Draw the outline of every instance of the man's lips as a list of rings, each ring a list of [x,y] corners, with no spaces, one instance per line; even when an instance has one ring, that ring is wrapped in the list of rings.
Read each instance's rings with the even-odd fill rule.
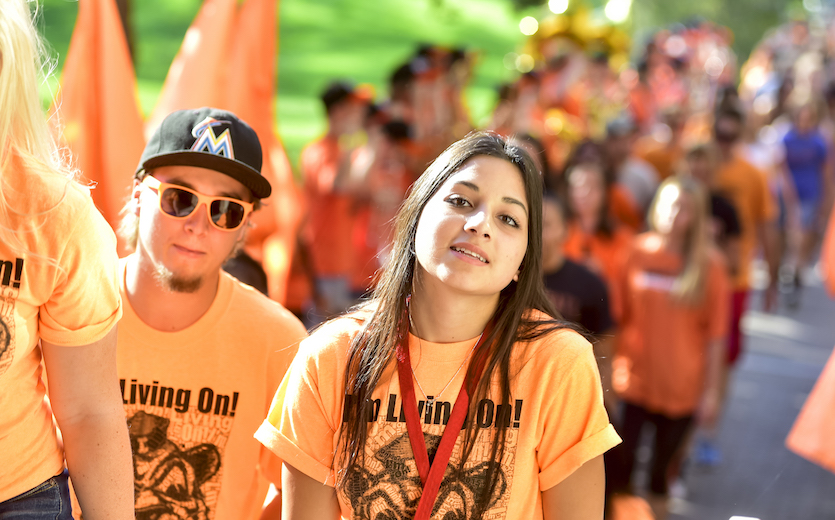
[[[185,246],[175,244],[174,246],[178,252],[190,256],[201,256],[205,254],[203,251],[196,250]]]

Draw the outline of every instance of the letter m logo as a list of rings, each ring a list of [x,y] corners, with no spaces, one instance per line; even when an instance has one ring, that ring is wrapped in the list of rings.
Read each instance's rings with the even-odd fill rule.
[[[226,128],[219,136],[215,134],[214,128],[223,125],[230,125],[229,121],[216,120],[210,117],[208,117],[192,128],[192,134],[196,139],[190,150],[195,151],[202,151],[226,157],[230,159],[234,159],[234,151],[231,138],[230,129]]]

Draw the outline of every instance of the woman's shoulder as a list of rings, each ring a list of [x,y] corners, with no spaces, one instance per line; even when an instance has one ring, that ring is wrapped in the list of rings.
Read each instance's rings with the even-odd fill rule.
[[[365,306],[327,321],[311,332],[309,336],[302,341],[299,350],[299,354],[309,358],[323,358],[343,360],[346,358],[348,349],[352,341],[360,332],[373,313],[373,309]]]
[[[573,362],[577,358],[593,352],[592,346],[588,339],[583,335],[570,323],[556,319],[541,311],[532,310],[525,314],[524,320],[528,327],[527,337],[517,343],[516,349],[519,360],[522,364],[534,363],[539,364],[543,363],[548,364],[557,361],[561,364]]]

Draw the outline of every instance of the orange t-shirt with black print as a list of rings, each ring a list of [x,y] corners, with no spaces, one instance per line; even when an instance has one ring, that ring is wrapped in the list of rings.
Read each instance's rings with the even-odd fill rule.
[[[61,472],[64,466],[64,455],[57,438],[52,413],[46,400],[40,339],[65,348],[90,344],[102,339],[118,321],[121,315],[115,234],[93,204],[89,190],[58,174],[27,171],[15,157],[2,174],[2,194],[8,207],[0,219],[0,225],[20,240],[20,251],[4,241],[0,242],[0,502],[28,491]]]
[[[321,277],[350,277],[354,266],[352,240],[354,224],[353,198],[348,194],[339,192],[335,185],[339,167],[340,155],[340,146],[338,140],[327,136],[305,147],[301,156],[301,168],[303,173],[305,193],[307,197],[308,217],[305,234],[315,274]]]
[[[253,520],[258,519],[270,481],[280,486],[280,461],[252,438],[270,405],[274,393],[291,362],[306,331],[298,319],[276,302],[221,271],[217,293],[208,311],[195,323],[180,332],[165,332],[149,327],[135,313],[126,294],[122,275],[124,316],[119,325],[117,367],[134,459],[135,508],[138,517],[230,519]]]
[[[710,341],[726,337],[729,323],[729,282],[725,264],[717,251],[710,252],[703,282],[704,294],[700,304],[690,305],[677,301],[672,292],[678,276],[684,267],[683,257],[662,249],[659,235],[651,232],[639,236],[626,258],[621,286],[621,328],[617,337],[616,353],[613,360],[613,387],[623,399],[655,413],[660,413],[670,417],[682,417],[692,414],[696,410],[704,388]]]
[[[495,427],[496,417],[506,417],[511,421],[501,465],[498,496],[484,517],[500,519],[542,518],[541,492],[560,483],[579,467],[620,442],[604,409],[599,375],[591,345],[580,335],[570,330],[558,330],[529,343],[516,343],[511,361],[511,403],[503,405],[490,398],[475,403],[476,419],[484,428],[460,477],[453,477],[449,468],[437,498],[433,518],[451,517],[462,518],[473,508],[473,497],[483,480],[490,447],[489,430]],[[298,355],[274,399],[270,413],[255,436],[291,466],[322,483],[334,487],[340,448],[338,444],[343,415],[345,369],[349,344],[363,326],[363,314],[358,313],[329,322],[301,344]],[[364,469],[349,476],[347,484],[337,495],[343,518],[412,518],[421,494],[420,481],[407,431],[395,362],[390,363],[373,393],[374,415],[370,418]],[[423,433],[430,447],[437,446],[467,370],[457,371],[468,358],[477,338],[456,343],[434,344],[410,335],[409,346],[416,384],[415,391]],[[450,469],[460,462],[463,435],[459,436],[450,460]],[[428,408],[421,388],[439,400]]]
[[[761,224],[773,221],[776,216],[776,208],[774,198],[768,187],[765,174],[745,160],[736,156],[720,167],[715,181],[716,189],[730,200],[737,212],[741,228],[740,245],[739,271],[734,281],[734,290],[748,290],[750,286],[750,266],[755,254],[758,241],[757,230]]]

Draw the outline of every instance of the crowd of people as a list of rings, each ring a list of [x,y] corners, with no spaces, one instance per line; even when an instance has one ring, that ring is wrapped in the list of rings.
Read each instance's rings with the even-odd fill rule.
[[[656,32],[646,43],[632,65],[621,62],[615,37],[582,38],[564,27],[532,38],[526,48],[535,63],[514,82],[498,87],[498,100],[487,128],[529,151],[543,177],[543,275],[549,298],[563,318],[579,324],[594,337],[608,408],[625,443],[607,455],[611,490],[634,493],[631,475],[643,423],[653,423],[656,433],[649,489],[656,517],[662,518],[670,484],[681,486],[681,467],[690,452],[697,463],[717,466],[723,457],[715,441],[730,377],[744,349],[740,325],[753,287],[764,288],[764,309],[799,308],[804,280],[813,273],[815,254],[832,202],[835,78],[830,63],[835,41],[829,28],[797,20],[773,30],[740,68],[731,49],[732,32],[705,21]],[[309,215],[301,237],[289,307],[310,327],[361,302],[373,285],[374,274],[390,260],[393,216],[427,163],[448,145],[474,129],[462,99],[473,66],[466,50],[423,45],[390,75],[388,100],[375,100],[369,88],[337,80],[321,96],[328,122],[327,134],[304,149],[300,162]]]
[[[835,70],[829,70],[835,35],[806,21],[793,21],[766,37],[738,72],[728,29],[702,22],[658,32],[644,45],[632,67],[623,58],[623,33],[572,34],[572,24],[546,22],[525,49],[519,79],[502,87],[488,128],[476,129],[463,98],[475,62],[466,50],[423,45],[390,75],[388,100],[375,100],[373,90],[336,80],[321,95],[329,130],[301,153],[305,209],[285,307],[266,297],[263,271],[242,252],[252,215],[275,188],[262,174],[262,149],[256,131],[231,112],[208,107],[172,112],[155,130],[139,160],[119,231],[131,253],[117,260],[115,236],[64,162],[41,111],[36,91],[40,43],[25,0],[0,1],[0,349],[0,518],[139,518],[216,519],[427,518],[664,519],[672,486],[685,481],[687,463],[722,464],[715,440],[733,368],[744,352],[740,323],[753,287],[765,288],[764,306],[797,308],[831,204],[835,131]],[[646,479],[636,478],[642,430],[655,427]]]

